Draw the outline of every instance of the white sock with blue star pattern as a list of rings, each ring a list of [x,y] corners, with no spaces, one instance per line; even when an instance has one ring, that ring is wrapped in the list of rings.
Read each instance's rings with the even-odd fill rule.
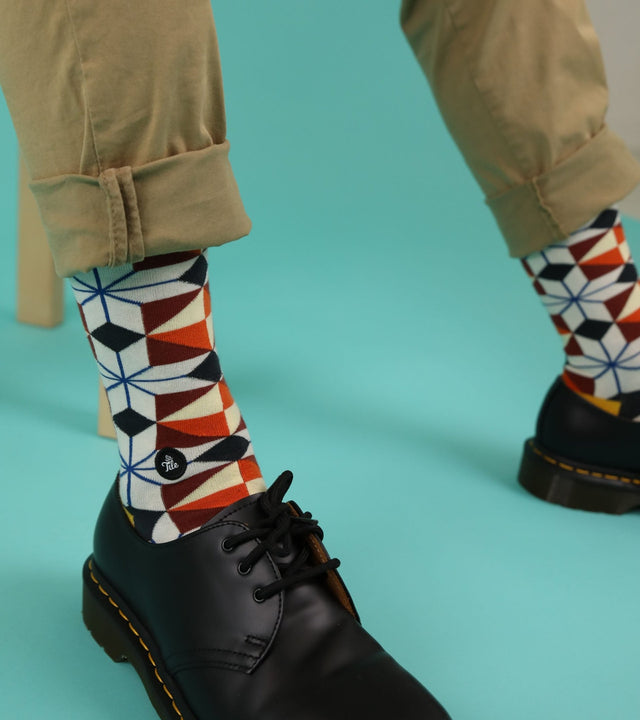
[[[587,225],[572,234],[568,239],[522,258],[522,262],[563,341],[565,353],[563,380],[574,391],[609,413],[633,420],[640,420],[640,285],[617,208],[608,208]]]
[[[211,312],[206,252],[192,251],[149,258],[139,263],[111,268],[101,268],[74,276],[72,285],[88,338],[106,388],[116,430],[120,456],[119,490],[122,504],[137,532],[149,542],[166,542],[198,529],[225,507],[242,498],[265,489],[245,423],[223,377],[215,347]]]

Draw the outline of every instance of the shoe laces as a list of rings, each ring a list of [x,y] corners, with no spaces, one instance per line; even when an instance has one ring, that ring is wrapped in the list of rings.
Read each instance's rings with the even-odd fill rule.
[[[289,471],[284,471],[257,502],[265,517],[248,530],[226,538],[223,544],[225,551],[231,551],[243,544],[256,539],[260,541],[254,548],[238,565],[238,569],[241,574],[248,574],[252,568],[265,554],[269,553],[280,570],[281,578],[254,591],[254,597],[257,602],[261,602],[285,589],[321,576],[339,567],[340,561],[335,557],[321,563],[309,564],[311,549],[308,543],[303,541],[311,535],[316,536],[319,540],[323,540],[324,534],[318,523],[309,512],[302,513],[295,503],[284,503],[283,499],[291,484],[294,475]],[[293,514],[292,505],[300,515]],[[295,552],[293,559],[288,558]]]

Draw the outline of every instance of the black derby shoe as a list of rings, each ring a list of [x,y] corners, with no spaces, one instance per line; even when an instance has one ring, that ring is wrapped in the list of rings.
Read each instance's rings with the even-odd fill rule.
[[[551,387],[543,403],[538,417],[536,435],[526,441],[518,478],[521,485],[541,499],[572,508],[605,513],[620,514],[640,507],[640,423],[612,415],[592,404],[568,388],[559,376]]]
[[[95,530],[94,552],[84,565],[83,617],[89,631],[114,661],[130,660],[141,678],[152,702],[162,720],[446,720],[450,717],[422,685],[395,662],[361,626],[350,596],[335,568],[340,563],[327,555],[318,523],[292,503],[282,502],[293,476],[286,471],[267,492],[246,498],[225,509],[199,531],[165,544],[151,544],[141,539],[126,520],[114,485],[105,502]]]

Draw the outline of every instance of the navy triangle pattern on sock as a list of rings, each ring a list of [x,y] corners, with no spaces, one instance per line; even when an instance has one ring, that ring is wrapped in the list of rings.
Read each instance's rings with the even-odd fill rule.
[[[195,462],[219,462],[236,460],[244,456],[249,446],[249,441],[242,437],[237,435],[231,435],[218,443],[201,455],[195,458]]]
[[[618,211],[612,208],[608,208],[599,214],[589,226],[592,229],[609,229],[614,226],[618,218]]]
[[[179,279],[183,282],[192,284],[201,287],[205,284],[207,276],[207,262],[204,256],[200,255],[189,269],[182,274]]]
[[[211,352],[202,363],[201,363],[189,373],[189,377],[196,379],[201,379],[212,383],[216,383],[221,379],[222,375],[221,369],[217,353]]]
[[[626,263],[621,273],[618,277],[617,282],[621,283],[634,282],[638,280],[638,275],[637,271],[635,267],[632,263]]]
[[[129,437],[134,437],[145,430],[154,425],[154,421],[144,416],[131,408],[128,408],[113,415],[113,421],[116,426]]]
[[[142,334],[117,325],[111,322],[107,322],[102,325],[91,332],[92,338],[96,340],[113,351],[118,353],[135,343],[146,336]]]

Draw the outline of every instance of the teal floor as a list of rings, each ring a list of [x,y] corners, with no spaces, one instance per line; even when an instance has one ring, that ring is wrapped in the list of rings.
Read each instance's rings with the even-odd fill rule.
[[[398,29],[396,4],[378,0],[350,5],[334,0],[316,5],[277,0],[245,10],[242,3],[223,3],[216,9],[225,76],[232,159],[255,230],[248,238],[210,253],[217,343],[226,376],[248,424],[263,471],[270,480],[287,467],[296,474],[292,497],[319,517],[367,628],[441,700],[455,720],[636,720],[640,712],[638,513],[618,518],[572,511],[542,503],[524,492],[515,481],[523,440],[531,434],[541,399],[562,365],[561,344],[518,262],[508,258],[494,223],[438,115],[424,81]],[[0,598],[0,715],[12,719],[152,720],[155,716],[131,667],[112,664],[91,641],[80,619],[80,568],[90,550],[93,521],[116,471],[116,443],[96,437],[96,371],[68,287],[65,324],[54,331],[18,325],[14,320],[17,145],[6,106],[0,102],[0,213],[5,241],[0,273],[0,331],[2,354],[0,389]],[[640,223],[625,223],[634,253],[640,258]]]

